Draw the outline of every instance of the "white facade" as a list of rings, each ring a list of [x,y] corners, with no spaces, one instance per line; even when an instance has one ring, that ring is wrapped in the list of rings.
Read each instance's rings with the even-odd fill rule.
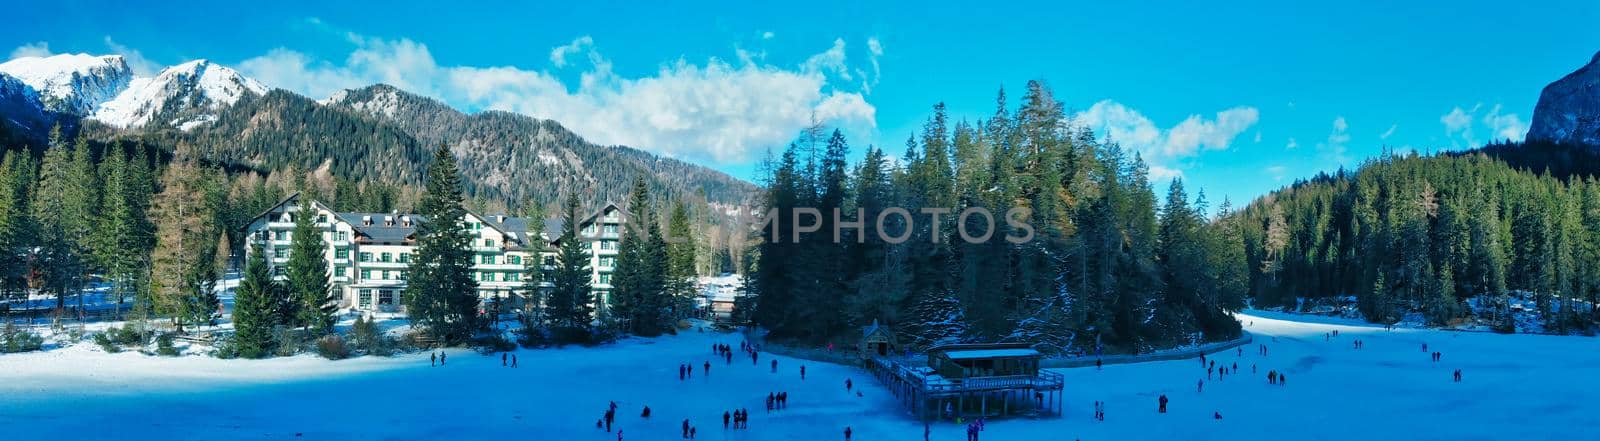
[[[333,289],[341,293],[340,309],[370,312],[403,312],[401,296],[406,284],[411,257],[415,250],[414,232],[418,217],[408,214],[339,212],[314,200],[311,205],[325,244],[324,252]],[[469,212],[463,226],[472,233],[473,273],[485,313],[498,305],[508,309],[525,306],[528,270],[536,264],[540,271],[553,271],[556,257],[553,241],[560,230],[546,231],[560,222],[501,216],[483,216]],[[605,204],[599,211],[582,221],[579,236],[585,238],[589,250],[592,288],[601,307],[607,303],[623,221],[621,210],[613,204]],[[274,277],[283,277],[300,203],[297,196],[291,196],[257,217],[245,228],[248,254],[258,244],[266,254]],[[543,250],[538,256],[533,255],[535,249]]]

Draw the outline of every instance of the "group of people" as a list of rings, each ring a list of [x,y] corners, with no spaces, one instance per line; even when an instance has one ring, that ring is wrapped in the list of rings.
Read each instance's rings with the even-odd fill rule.
[[[618,407],[614,400],[609,403],[608,409],[603,414],[602,418],[596,421],[596,428],[598,429],[603,428],[606,432],[610,432],[615,421],[615,416],[617,408]],[[647,418],[649,410],[646,406],[642,417]],[[619,440],[620,438],[620,429],[619,431]]]
[[[713,344],[713,352],[720,358],[724,358],[726,364],[731,364],[732,350],[730,346],[725,344]]]
[[[437,352],[430,352],[430,366],[440,366],[444,364],[446,360],[447,354],[441,350]]]
[[[1357,340],[1353,340],[1353,343],[1354,349],[1363,349],[1364,347],[1364,341],[1359,339],[1355,339]]]
[[[730,428],[730,423],[732,429],[747,429],[748,415],[748,410],[742,408],[736,409],[730,412],[725,411],[722,417],[725,430]]]
[[[984,422],[983,418],[979,418],[967,424],[966,428],[967,440],[970,441],[979,441],[979,435],[984,429]]]
[[[509,354],[509,366],[507,360],[508,353],[502,352],[502,366],[505,367],[517,368],[518,366],[517,359],[515,354]]]
[[[1270,370],[1267,376],[1269,380],[1269,384],[1279,385],[1281,386],[1286,384],[1286,375],[1279,373],[1275,370]]]
[[[767,412],[769,413],[777,409],[782,409],[787,407],[787,392],[779,392],[775,393],[769,393],[766,399],[766,404]]]
[[[678,376],[680,381],[692,378],[693,372],[693,365],[688,363],[681,363],[678,368]]]
[[[689,419],[684,419],[682,422],[682,439],[695,439],[697,432],[697,427],[691,426]]]
[[[1095,401],[1093,405],[1094,411],[1094,419],[1098,421],[1104,421],[1105,417],[1105,403],[1102,401]]]

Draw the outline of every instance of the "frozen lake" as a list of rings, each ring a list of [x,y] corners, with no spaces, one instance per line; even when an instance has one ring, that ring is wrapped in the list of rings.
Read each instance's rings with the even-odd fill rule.
[[[254,361],[200,357],[160,358],[131,353],[107,354],[88,343],[46,352],[0,356],[0,424],[9,439],[473,439],[616,440],[618,435],[594,428],[610,400],[619,403],[617,425],[626,440],[676,440],[685,417],[698,428],[698,440],[842,440],[845,426],[852,426],[856,440],[921,440],[922,428],[867,373],[855,368],[779,357],[779,373],[772,373],[765,353],[757,366],[736,353],[732,365],[714,359],[710,347],[716,341],[738,347],[738,335],[690,332],[679,336],[631,340],[607,347],[517,351],[521,368],[502,368],[499,357],[452,349],[447,366],[430,367],[427,354],[331,361],[310,356]],[[1058,419],[989,421],[982,440],[1162,439],[1175,440],[1378,439],[1589,439],[1600,420],[1599,340],[1592,338],[1452,332],[1282,320],[1256,313],[1241,316],[1257,343],[1211,356],[1220,366],[1238,363],[1241,373],[1195,388],[1206,373],[1195,359],[1061,370],[1067,381],[1066,417]],[[751,410],[749,430],[723,431],[721,413],[740,407]],[[964,440],[964,426],[947,422],[932,425],[932,440]],[[766,414],[765,395],[781,390],[790,394],[790,408]],[[1268,385],[1265,374],[1274,369],[1289,375],[1287,386]],[[694,378],[679,382],[676,367],[682,362],[696,365]],[[1107,420],[1092,421],[1092,401],[1107,402]],[[1156,414],[1156,397],[1165,393],[1171,400],[1168,414]],[[851,378],[863,397],[844,391],[844,379]],[[1420,348],[1423,342],[1443,356],[1438,363]],[[648,421],[638,415],[646,404],[654,411]],[[1464,382],[1452,382],[1453,370],[1462,369]],[[1325,341],[1325,334],[1337,328],[1341,336]],[[798,367],[807,364],[807,378],[800,381]],[[1257,344],[1267,344],[1268,356],[1258,355]],[[710,376],[699,371],[711,359]]]

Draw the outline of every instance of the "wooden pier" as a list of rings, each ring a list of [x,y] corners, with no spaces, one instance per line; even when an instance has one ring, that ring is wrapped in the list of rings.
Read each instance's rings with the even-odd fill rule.
[[[1027,345],[1010,344],[943,345],[930,349],[928,367],[912,367],[881,357],[873,357],[865,361],[865,368],[889,389],[901,404],[924,422],[934,418],[961,418],[1025,416],[1029,417],[1060,416],[1063,408],[1062,399],[1064,380],[1061,374],[1039,369],[1040,354]]]

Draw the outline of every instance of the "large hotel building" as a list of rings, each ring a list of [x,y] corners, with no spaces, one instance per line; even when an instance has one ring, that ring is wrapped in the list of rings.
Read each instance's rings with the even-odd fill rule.
[[[316,217],[316,226],[321,231],[331,284],[341,295],[341,309],[369,312],[402,312],[401,293],[405,287],[410,259],[415,249],[415,227],[419,219],[416,214],[341,212],[318,201],[311,201],[313,212],[304,214]],[[495,304],[513,308],[524,305],[530,286],[525,281],[529,271],[548,271],[554,269],[557,241],[564,227],[562,219],[534,219],[496,215],[484,215],[468,212],[463,226],[473,234],[474,274],[485,309]],[[607,304],[624,216],[616,204],[605,204],[580,221],[579,235],[589,253],[592,285],[599,305]],[[300,196],[296,193],[254,218],[245,228],[248,254],[259,244],[275,276],[282,277],[289,253],[296,216],[302,216]],[[536,289],[549,288],[548,282]]]

